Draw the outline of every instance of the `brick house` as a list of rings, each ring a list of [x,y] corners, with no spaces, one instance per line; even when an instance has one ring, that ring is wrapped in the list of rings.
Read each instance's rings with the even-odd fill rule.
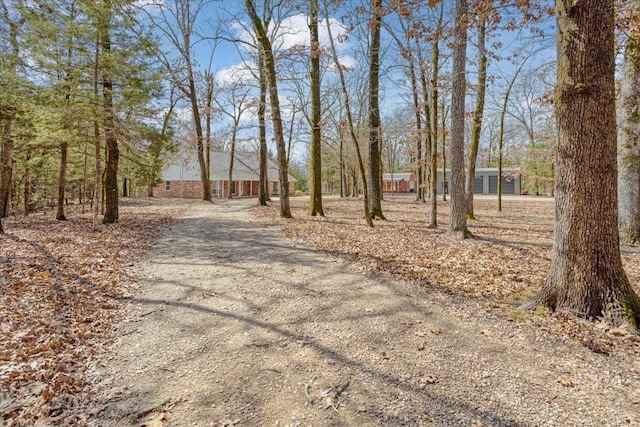
[[[259,158],[258,154],[242,152],[234,154],[233,181],[231,187],[229,183],[229,168],[230,152],[224,152],[210,151],[211,166],[210,177],[212,189],[212,197],[224,198],[229,195],[230,186],[235,197],[246,197],[257,196],[259,185]],[[175,155],[165,166],[162,172],[162,182],[154,187],[153,192],[154,197],[199,198],[203,196],[199,165],[197,159],[197,154],[192,150],[188,152],[184,150]],[[269,193],[277,196],[278,188],[278,166],[268,158],[267,163],[267,174]],[[290,194],[294,194],[296,180],[292,175],[288,175]]]

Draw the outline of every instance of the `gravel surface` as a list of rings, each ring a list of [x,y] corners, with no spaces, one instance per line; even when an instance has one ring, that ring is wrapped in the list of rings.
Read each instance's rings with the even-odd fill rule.
[[[171,225],[136,274],[143,279],[140,287],[130,299],[124,321],[92,370],[97,403],[89,425],[100,426],[405,426],[617,426],[640,425],[640,361],[622,353],[606,356],[513,319],[496,316],[475,301],[450,296],[383,278],[364,275],[351,266],[286,239],[276,227],[255,218],[251,210],[252,199],[210,204],[190,202],[181,216]]]

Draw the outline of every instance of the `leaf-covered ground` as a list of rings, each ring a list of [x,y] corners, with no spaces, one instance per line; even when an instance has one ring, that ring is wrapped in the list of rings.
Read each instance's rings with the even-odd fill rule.
[[[357,269],[380,275],[389,275],[423,286],[428,286],[445,293],[486,303],[488,308],[522,320],[539,323],[541,327],[554,329],[555,333],[565,334],[570,339],[577,339],[595,351],[606,352],[631,346],[635,351],[640,349],[638,341],[619,330],[624,339],[613,340],[610,334],[601,334],[602,330],[610,328],[604,321],[597,330],[589,324],[556,318],[550,321],[538,315],[529,316],[516,311],[517,306],[535,294],[543,284],[549,269],[553,235],[554,211],[554,199],[541,197],[504,197],[502,213],[497,211],[496,197],[482,196],[476,197],[474,207],[476,219],[467,223],[475,238],[462,241],[451,240],[445,233],[449,214],[449,203],[438,201],[438,229],[428,229],[428,206],[415,201],[415,196],[399,195],[393,196],[387,195],[382,205],[387,221],[377,221],[373,229],[368,228],[362,216],[362,200],[331,198],[323,199],[324,217],[311,217],[306,214],[308,199],[292,199],[293,220],[280,220],[279,224],[287,235],[312,247],[353,262]],[[636,291],[640,293],[640,252],[637,247],[623,246],[623,265]],[[276,201],[271,207],[260,209],[258,214],[267,219],[276,220],[278,213]]]
[[[70,206],[67,212],[69,221],[53,221],[53,211],[35,214],[27,218],[11,218],[4,222],[6,233],[0,237],[0,425],[11,426],[51,425],[84,425],[94,410],[86,373],[93,362],[93,357],[105,343],[121,313],[120,309],[137,287],[135,273],[136,262],[153,245],[160,233],[189,201],[144,200],[121,202],[121,222],[92,231],[90,215]],[[451,240],[445,234],[448,211],[447,203],[439,203],[439,228],[427,229],[427,206],[407,197],[387,197],[383,207],[388,220],[377,222],[375,229],[369,229],[362,217],[361,200],[324,198],[325,218],[307,217],[308,198],[292,198],[294,220],[277,220],[277,203],[253,211],[264,220],[278,223],[287,235],[317,249],[350,261],[354,267],[370,274],[392,276],[451,295],[454,301],[462,303],[470,299],[499,314],[535,324],[543,329],[578,342],[599,353],[629,352],[636,356],[640,353],[639,340],[619,330],[616,337],[604,322],[599,326],[538,314],[523,314],[513,311],[518,304],[535,293],[543,283],[548,269],[553,231],[553,199],[528,197],[505,199],[503,213],[496,212],[494,199],[479,199],[476,204],[477,220],[469,223],[475,237],[462,242]],[[638,292],[640,280],[640,252],[637,247],[624,247],[623,254],[626,271]]]
[[[27,218],[11,218],[4,223],[6,233],[0,237],[0,425],[84,425],[88,395],[84,373],[97,346],[101,345],[112,327],[113,319],[136,279],[130,275],[132,265],[152,244],[170,218],[166,213],[156,213],[135,203],[124,202],[121,211],[121,220],[117,225],[101,226],[97,232],[92,231],[91,218],[74,206],[67,209],[68,221],[54,221],[52,211],[35,214]]]

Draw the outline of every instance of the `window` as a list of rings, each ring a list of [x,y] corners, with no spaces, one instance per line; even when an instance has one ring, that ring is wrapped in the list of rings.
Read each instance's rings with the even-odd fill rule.
[[[170,181],[166,181],[165,184],[165,189],[166,191],[170,191],[171,189],[171,183]]]

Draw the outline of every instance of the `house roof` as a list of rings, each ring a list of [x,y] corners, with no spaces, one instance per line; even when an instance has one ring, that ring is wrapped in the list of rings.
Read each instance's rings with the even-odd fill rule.
[[[199,167],[196,154],[190,149],[188,153],[184,150],[177,154],[168,162],[163,171],[163,180],[173,181],[188,180],[200,180]],[[234,152],[233,181],[259,181],[259,155],[254,153],[238,152]],[[226,181],[229,177],[229,168],[230,152],[210,151],[210,179],[213,181]],[[278,166],[272,161],[267,158],[267,175],[270,182],[278,182]],[[291,182],[297,181],[290,173],[287,178]]]
[[[386,181],[391,181],[391,178],[393,174],[393,180],[394,182],[405,181],[410,181],[415,179],[414,174],[412,173],[384,173],[383,176],[383,180]]]

